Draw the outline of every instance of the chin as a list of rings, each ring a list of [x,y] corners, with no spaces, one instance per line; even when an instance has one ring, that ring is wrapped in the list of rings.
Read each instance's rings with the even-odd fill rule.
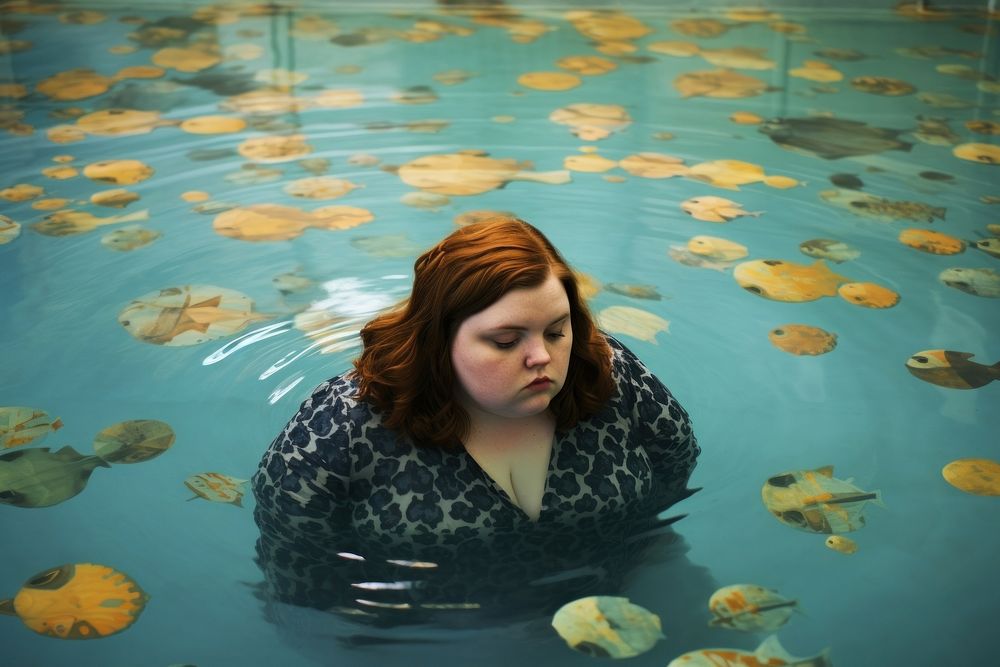
[[[540,399],[525,406],[519,411],[520,415],[524,417],[535,416],[544,412],[547,410],[551,402],[551,398],[546,397],[544,401]]]

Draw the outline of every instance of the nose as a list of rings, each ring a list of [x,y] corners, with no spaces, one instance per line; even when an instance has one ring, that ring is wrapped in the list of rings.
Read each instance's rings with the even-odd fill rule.
[[[529,342],[526,349],[525,365],[530,368],[546,365],[552,360],[546,342],[543,337],[535,338],[533,337]]]

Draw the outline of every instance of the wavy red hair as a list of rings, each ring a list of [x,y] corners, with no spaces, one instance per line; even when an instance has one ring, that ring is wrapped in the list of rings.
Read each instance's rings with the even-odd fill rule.
[[[417,259],[411,296],[370,322],[360,331],[364,349],[354,363],[353,376],[359,387],[359,396],[381,411],[384,425],[409,435],[417,445],[458,447],[469,431],[469,416],[456,400],[454,389],[457,382],[451,362],[451,344],[460,323],[493,304],[511,290],[541,286],[552,272],[561,282],[569,299],[573,341],[565,385],[548,406],[557,419],[557,430],[565,430],[595,413],[610,399],[614,389],[608,344],[596,326],[581,295],[575,275],[551,242],[533,226],[517,218],[498,216],[457,229]]]

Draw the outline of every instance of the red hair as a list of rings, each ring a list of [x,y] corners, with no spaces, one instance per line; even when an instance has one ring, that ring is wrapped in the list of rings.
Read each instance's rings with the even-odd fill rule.
[[[610,348],[593,321],[571,269],[549,240],[533,226],[514,217],[498,216],[457,229],[415,261],[415,277],[410,297],[368,323],[360,332],[364,350],[354,363],[353,376],[359,387],[359,396],[380,410],[386,427],[408,434],[417,445],[458,446],[468,433],[470,424],[467,412],[457,403],[454,390],[457,381],[451,362],[450,348],[457,329],[464,320],[492,305],[511,290],[541,286],[551,273],[561,281],[569,300],[573,341],[569,365],[564,387],[548,405],[557,419],[557,429],[564,430],[596,413],[609,400],[615,387],[611,375]]]

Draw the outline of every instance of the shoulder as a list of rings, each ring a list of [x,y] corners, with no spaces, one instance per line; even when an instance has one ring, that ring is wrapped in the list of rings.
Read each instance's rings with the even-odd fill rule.
[[[334,377],[320,384],[302,404],[293,421],[313,423],[317,418],[321,423],[327,419],[335,419],[340,422],[355,421],[365,422],[378,419],[371,405],[358,397],[358,387],[353,378],[346,374]],[[324,426],[318,422],[316,426]]]
[[[331,455],[334,449],[345,449],[350,442],[359,440],[371,425],[381,425],[381,419],[367,402],[357,397],[357,384],[348,375],[341,375],[321,383],[302,403],[297,412],[292,416],[274,442],[272,447],[284,455],[294,454],[320,453],[325,456]]]
[[[660,378],[623,343],[610,335],[604,334],[613,351],[612,371],[617,387],[626,401],[633,401],[638,404],[648,403],[653,405],[674,406],[671,410],[671,414],[683,412],[673,395]]]
[[[380,410],[365,399],[360,398],[356,380],[349,375],[335,377],[318,386],[287,425],[276,441],[276,446],[285,453],[293,452],[297,455],[322,461],[336,461],[339,467],[346,467],[349,459],[358,470],[365,466],[374,455],[399,456],[411,450],[413,445],[409,437],[387,426]]]
[[[611,350],[613,363],[620,363],[625,360],[637,359],[630,349],[626,347],[623,343],[613,336],[603,331],[601,333],[604,337]]]
[[[311,402],[319,404],[332,402],[336,400],[351,401],[356,402],[357,385],[348,373],[342,375],[338,375],[325,381],[316,387],[311,393],[307,402]]]
[[[611,350],[612,360],[612,371],[616,384],[620,386],[623,384],[635,386],[644,384],[643,379],[647,376],[652,377],[652,374],[642,361],[623,343],[616,338],[606,333],[602,332]]]
[[[376,418],[367,404],[357,399],[356,384],[347,376],[336,376],[316,387],[274,439],[264,455],[254,482],[255,491],[278,488],[292,491],[299,498],[309,497],[315,493],[302,486],[312,484],[342,496],[347,486],[337,492],[331,479],[347,480],[351,474],[352,451],[359,440],[358,433],[365,433],[367,424]]]

